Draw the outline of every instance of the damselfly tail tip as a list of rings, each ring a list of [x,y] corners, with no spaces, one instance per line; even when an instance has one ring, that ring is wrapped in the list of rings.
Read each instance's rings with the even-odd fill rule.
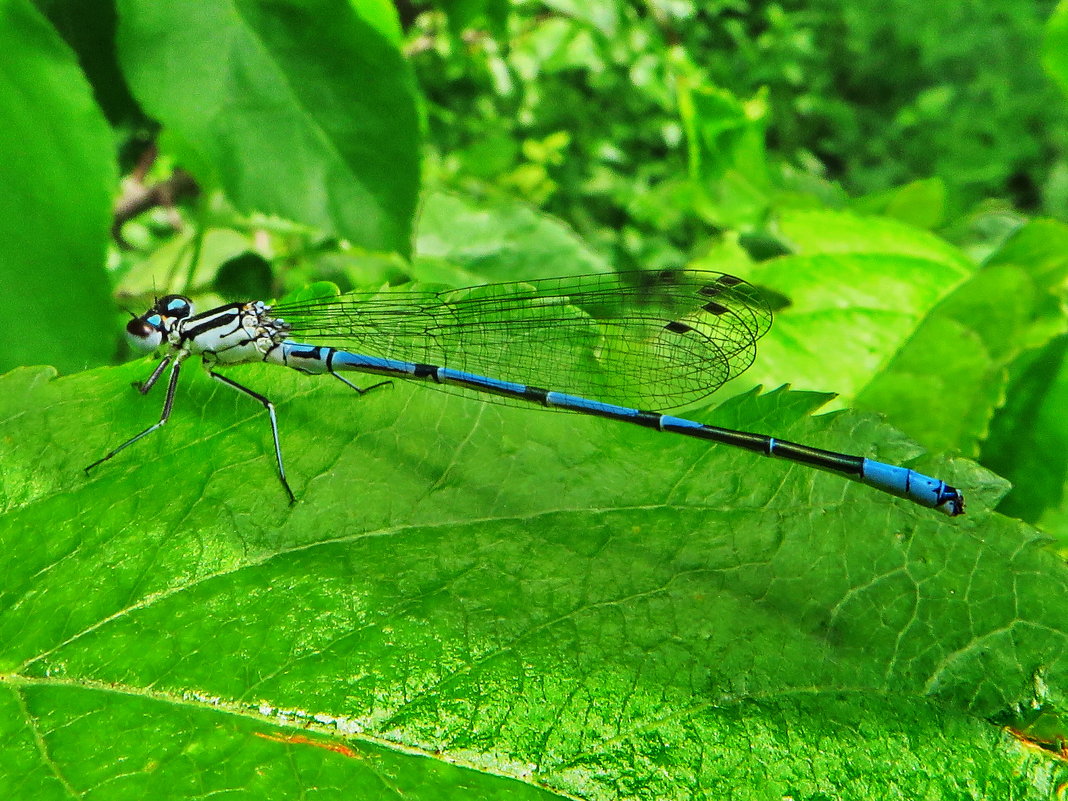
[[[939,504],[935,507],[939,510],[952,517],[963,515],[965,511],[965,501],[963,493],[955,488],[945,484],[939,499]]]

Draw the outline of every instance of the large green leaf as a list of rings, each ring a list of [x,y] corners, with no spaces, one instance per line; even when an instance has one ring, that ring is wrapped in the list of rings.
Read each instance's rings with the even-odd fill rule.
[[[1040,298],[1033,281],[1023,269],[1003,265],[980,271],[922,320],[883,371],[879,372],[856,397],[855,407],[885,413],[892,422],[933,449],[956,449],[975,457],[996,410],[1003,405],[1008,379],[1006,365],[1022,351]]]
[[[983,462],[1015,478],[1013,492],[1006,498],[1003,509],[1031,522],[1043,521],[1045,530],[1058,535],[1063,543],[1068,543],[1068,524],[1064,512],[1068,482],[1068,425],[1064,412],[1068,398],[1068,336],[1061,336],[1042,348],[1028,354],[1015,365],[1007,401],[991,429],[990,436],[983,446]]]
[[[378,4],[371,4],[375,24],[367,22],[347,0],[263,2],[259,0],[202,0],[160,4],[147,0],[120,0],[120,53],[127,79],[139,101],[195,154],[187,165],[203,180],[217,179],[240,210],[273,213],[315,226],[368,248],[408,253],[418,182],[418,121],[415,86],[393,35],[382,33]]]
[[[116,179],[111,133],[70,50],[27,0],[12,0],[0,4],[0,103],[5,111],[0,116],[0,297],[0,371],[19,364],[53,364],[66,372],[105,362],[113,353],[113,323],[103,266],[110,219],[111,194]]]
[[[894,219],[859,215],[825,210],[786,210],[777,216],[777,227],[784,240],[793,246],[798,253],[806,255],[825,254],[882,254],[913,258],[930,262],[938,269],[938,277],[946,281],[963,278],[972,272],[975,266],[961,251],[945,240],[925,231]]]
[[[78,61],[92,87],[94,96],[109,121],[116,126],[139,126],[145,123],[143,114],[131,95],[120,70],[115,45],[117,18],[114,0],[99,0],[93,4],[92,13],[86,13],[86,6],[77,0],[36,0],[35,5],[46,16],[77,55]]]
[[[426,194],[421,205],[416,237],[417,260],[413,271],[419,280],[447,282],[457,285],[609,272],[609,265],[560,220],[521,202],[504,200],[482,201],[443,192]]]
[[[1005,403],[991,422],[990,435],[982,447],[982,460],[1012,481],[1015,487],[1002,506],[1005,511],[1030,522],[1041,522],[1044,530],[1058,535],[1063,543],[1068,541],[1068,525],[1064,511],[1068,473],[1068,432],[1063,411],[1068,393],[1068,372],[1065,368],[1068,341],[1064,308],[1064,286],[1068,271],[1068,226],[1056,221],[1039,219],[1022,226],[988,258],[986,272],[998,275],[1025,274],[1032,287],[1016,292],[1008,285],[986,305],[984,317],[972,316],[993,334],[992,341],[1018,348],[1026,346],[1009,366]],[[1020,336],[1015,326],[1001,326],[1006,310],[1017,306],[1030,295],[1035,309],[1025,336]]]
[[[251,365],[230,374],[276,400],[297,505],[290,507],[275,477],[266,417],[256,405],[189,368],[170,424],[85,478],[83,466],[156,418],[162,389],[145,399],[128,387],[152,367],[143,361],[56,380],[47,369],[21,369],[0,380],[0,460],[5,512],[0,520],[0,700],[5,706],[1,773],[26,797],[191,798],[225,791],[242,798],[327,797],[485,798],[560,795],[585,798],[884,797],[888,786],[903,797],[1045,797],[1066,774],[979,718],[1021,705],[1064,701],[1068,571],[1026,528],[986,511],[1000,489],[996,481],[965,461],[921,465],[970,492],[969,515],[952,520],[831,475],[609,421],[483,404],[403,384],[358,398],[337,382]],[[741,398],[701,418],[843,449],[876,442],[884,459],[907,460],[917,449],[871,418],[848,413],[810,418],[827,396],[780,391]]]
[[[935,236],[896,221],[835,212],[791,211],[780,216],[779,225],[783,237],[798,252],[763,262],[749,272],[748,277],[786,299],[784,307],[776,311],[774,334],[761,341],[758,361],[745,379],[771,385],[787,381],[808,389],[834,390],[848,406],[912,339],[931,311],[975,270],[965,255]],[[929,397],[929,387],[916,385],[915,397]]]

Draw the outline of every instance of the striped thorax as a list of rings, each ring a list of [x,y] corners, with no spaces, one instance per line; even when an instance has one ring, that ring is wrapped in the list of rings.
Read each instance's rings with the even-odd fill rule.
[[[270,351],[286,339],[289,329],[283,320],[269,316],[270,307],[261,301],[228,304],[200,314],[194,314],[193,304],[188,298],[178,295],[169,295],[159,299],[145,314],[130,321],[126,328],[127,339],[135,349],[150,353],[166,343],[176,353],[184,355],[202,355],[206,362],[228,364],[264,360]]]

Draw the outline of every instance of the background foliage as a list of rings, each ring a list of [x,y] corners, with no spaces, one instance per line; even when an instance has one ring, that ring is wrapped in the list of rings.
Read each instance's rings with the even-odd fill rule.
[[[1047,3],[792,2],[447,2],[391,5],[383,0],[118,0],[114,5],[0,0],[0,186],[0,516],[0,786],[10,798],[375,797],[783,798],[1054,797],[1064,788],[1066,654],[1066,341],[1068,9]],[[969,514],[952,521],[836,477],[592,419],[538,414],[399,385],[358,400],[323,382],[253,364],[233,374],[277,402],[297,504],[290,508],[276,482],[263,412],[190,368],[167,427],[86,478],[81,468],[157,418],[160,398],[131,392],[152,361],[130,360],[116,333],[157,294],[183,291],[201,304],[280,296],[322,279],[346,289],[424,282],[449,285],[680,265],[737,273],[767,290],[778,317],[757,364],[696,418],[918,467],[966,490]]]

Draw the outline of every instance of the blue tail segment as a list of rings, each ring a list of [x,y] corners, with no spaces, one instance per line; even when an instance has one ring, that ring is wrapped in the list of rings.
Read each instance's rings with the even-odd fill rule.
[[[964,514],[964,499],[960,492],[944,482],[909,469],[886,464],[862,457],[818,449],[764,435],[716,427],[653,411],[647,411],[439,366],[354,354],[332,348],[285,341],[267,359],[311,374],[334,373],[339,370],[352,370],[409,379],[421,379],[491,394],[552,408],[632,423],[651,429],[712,441],[834,473],[953,516]]]
[[[912,470],[879,462],[871,459],[863,459],[859,480],[868,485],[900,497],[906,498],[927,507],[936,509],[952,516],[964,514],[964,497],[960,491],[941,480],[933,478]]]

